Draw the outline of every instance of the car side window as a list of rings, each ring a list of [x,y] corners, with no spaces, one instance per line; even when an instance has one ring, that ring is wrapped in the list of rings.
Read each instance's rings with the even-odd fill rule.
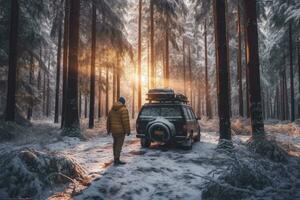
[[[193,109],[189,109],[189,111],[191,115],[193,120],[197,119],[196,118],[196,117],[193,111],[191,110]]]
[[[189,109],[186,107],[184,109],[186,113],[187,118],[188,120],[192,120],[193,119]]]
[[[187,120],[190,120],[190,115],[189,117],[188,111],[186,107],[183,107],[183,109],[184,115]]]
[[[188,110],[187,108],[190,118],[190,120],[194,120],[194,116],[193,113],[189,107]]]

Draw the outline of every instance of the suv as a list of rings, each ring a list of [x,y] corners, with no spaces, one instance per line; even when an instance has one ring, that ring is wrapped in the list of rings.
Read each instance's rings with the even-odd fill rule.
[[[181,94],[176,94],[173,90],[169,89],[150,89],[147,95],[149,103],[144,104],[140,111],[136,122],[137,138],[141,138],[141,147],[148,147],[152,144],[150,142],[167,143],[175,142],[183,145],[191,150],[193,142],[199,142],[201,137],[200,131],[200,127],[198,122],[199,118],[195,116],[195,115],[192,109],[188,104],[187,98]]]

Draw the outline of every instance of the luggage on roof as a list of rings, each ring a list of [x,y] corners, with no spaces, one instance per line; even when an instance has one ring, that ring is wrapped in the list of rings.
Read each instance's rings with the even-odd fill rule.
[[[170,89],[150,89],[147,94],[147,100],[151,101],[149,102],[156,101],[162,102],[175,101],[187,103],[188,101],[187,97],[184,95],[179,93],[175,93],[174,90]]]

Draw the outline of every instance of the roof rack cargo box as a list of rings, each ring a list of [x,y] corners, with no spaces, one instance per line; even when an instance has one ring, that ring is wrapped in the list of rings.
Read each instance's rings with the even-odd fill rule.
[[[174,90],[170,89],[150,89],[147,94],[147,100],[151,101],[150,102],[154,101],[163,102],[171,102],[169,101],[175,102],[173,101],[187,103],[188,101],[187,97],[184,95],[179,93],[175,93]]]
[[[174,90],[170,89],[150,89],[147,94],[148,100],[152,100],[167,99],[171,99],[175,98],[175,94]]]

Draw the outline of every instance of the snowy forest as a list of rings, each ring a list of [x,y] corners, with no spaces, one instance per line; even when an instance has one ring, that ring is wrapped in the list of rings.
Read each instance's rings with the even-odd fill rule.
[[[262,199],[294,200],[300,197],[300,0],[0,0],[0,200],[5,199],[124,199],[128,200],[153,199],[194,199],[217,200]],[[120,97],[127,101],[122,106],[128,110],[131,131],[126,134],[121,157],[127,163],[121,166],[114,165],[115,135],[110,136],[109,119],[116,103],[120,103]],[[160,100],[154,104],[149,97],[151,92],[158,88],[167,91],[175,91],[188,100],[177,103],[177,99]],[[169,128],[164,129],[174,141],[157,141],[148,127],[157,120]],[[182,109],[178,117],[174,111],[155,117],[144,112],[147,106],[167,106]],[[183,142],[173,142],[180,137],[185,137]],[[189,143],[191,148],[182,148],[182,144]],[[151,119],[147,126],[143,124],[147,117]],[[194,127],[199,127],[198,139],[193,138],[198,130]],[[181,127],[175,119],[186,123]],[[184,114],[186,107],[191,114]]]

